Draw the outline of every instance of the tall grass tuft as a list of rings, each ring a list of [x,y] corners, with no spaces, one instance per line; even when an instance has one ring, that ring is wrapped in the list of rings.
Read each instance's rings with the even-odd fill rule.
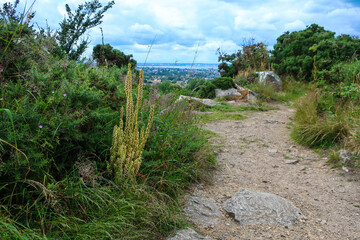
[[[344,107],[340,106],[333,112],[326,112],[319,109],[321,94],[317,91],[308,94],[300,100],[296,107],[295,122],[295,126],[292,135],[297,141],[308,146],[319,147],[330,147],[337,143],[341,142],[343,140],[349,135],[350,125]]]

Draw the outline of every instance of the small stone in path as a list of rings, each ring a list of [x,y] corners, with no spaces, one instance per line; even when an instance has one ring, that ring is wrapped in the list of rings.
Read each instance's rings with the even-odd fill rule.
[[[208,225],[212,225],[216,224],[221,213],[219,209],[219,207],[215,200],[211,198],[203,198],[191,196],[188,200],[187,206],[183,210],[190,219],[196,223],[204,224]]]
[[[186,229],[179,230],[174,237],[168,238],[166,239],[169,240],[213,240],[212,238],[205,236],[201,235],[193,230],[194,229],[188,228],[184,228]]]
[[[299,162],[299,160],[287,160],[286,159],[285,164],[295,164]]]

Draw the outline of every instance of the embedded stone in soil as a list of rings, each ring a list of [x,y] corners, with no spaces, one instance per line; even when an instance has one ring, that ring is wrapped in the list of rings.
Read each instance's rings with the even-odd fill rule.
[[[269,224],[277,224],[285,226],[289,226],[294,224],[294,222],[300,219],[304,219],[305,217],[298,208],[293,205],[290,201],[276,195],[262,192],[255,192],[245,189],[241,189],[231,198],[224,202],[223,207],[228,213],[231,216],[242,225]]]

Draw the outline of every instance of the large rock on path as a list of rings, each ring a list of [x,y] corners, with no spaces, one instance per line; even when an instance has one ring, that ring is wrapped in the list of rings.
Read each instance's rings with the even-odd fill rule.
[[[201,99],[199,98],[187,96],[181,95],[180,96],[176,101],[177,102],[179,102],[183,100],[193,100],[198,101],[205,105],[210,106],[214,106],[218,104],[219,104],[219,103],[211,99]]]
[[[241,97],[243,95],[234,88],[231,88],[229,89],[224,90],[220,89],[215,89],[216,98],[217,97],[222,97],[233,96],[237,96]]]
[[[166,239],[169,240],[213,240],[212,238],[205,236],[203,236],[196,232],[192,229],[191,228],[187,228],[185,229],[179,230],[174,237],[168,238]]]
[[[264,83],[267,85],[274,85],[277,89],[281,90],[282,86],[282,82],[279,76],[273,72],[271,71],[263,71],[261,72],[255,72],[259,75],[258,80],[259,83]]]
[[[186,207],[183,210],[189,218],[191,220],[196,223],[204,224],[209,225],[214,225],[216,224],[221,213],[219,209],[219,207],[215,200],[210,198],[201,198],[192,196],[188,198],[188,202]]]
[[[285,226],[289,226],[299,219],[306,218],[300,211],[300,210],[287,200],[281,197],[272,194],[259,192],[255,192],[243,189],[238,192],[231,198],[224,202],[223,207],[228,213],[232,216],[242,225],[269,224],[277,224]]]

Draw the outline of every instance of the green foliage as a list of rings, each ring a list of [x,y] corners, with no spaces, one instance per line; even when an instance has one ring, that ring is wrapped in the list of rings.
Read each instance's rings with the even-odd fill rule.
[[[267,46],[263,43],[255,43],[254,39],[252,39],[243,42],[242,50],[238,50],[236,53],[230,54],[225,53],[218,49],[218,54],[219,56],[218,61],[222,63],[218,67],[220,73],[222,77],[233,77],[237,76],[239,72],[244,71],[252,72],[264,70],[268,67],[269,54],[267,50]]]
[[[222,102],[214,106],[208,106],[203,104],[196,101],[196,105],[192,103],[192,105],[196,110],[204,112],[231,112],[252,111],[265,111],[277,109],[277,108],[272,107],[261,102],[260,101],[249,104],[235,106],[227,104]]]
[[[70,171],[80,155],[90,156],[94,155],[99,157],[104,156],[111,143],[111,134],[117,112],[112,108],[114,104],[109,99],[119,102],[119,98],[115,96],[117,90],[111,88],[112,81],[118,81],[114,78],[113,72],[106,72],[101,70],[89,69],[92,74],[96,71],[107,80],[103,85],[93,86],[93,82],[87,74],[87,69],[82,65],[78,65],[64,61],[54,61],[46,66],[34,66],[28,76],[28,80],[25,85],[19,81],[1,85],[4,91],[2,96],[4,107],[12,111],[16,135],[5,115],[2,116],[0,135],[3,139],[11,143],[15,142],[15,136],[19,147],[31,159],[32,179],[42,178],[41,172],[45,171],[56,177]],[[13,154],[12,150],[6,147],[5,153],[1,154],[2,159],[10,159],[3,164],[6,164],[1,179],[23,178],[27,167],[26,162],[22,162],[14,169],[15,162],[11,161]]]
[[[119,125],[114,127],[112,145],[110,151],[110,161],[108,164],[108,169],[111,170],[117,183],[126,182],[135,182],[141,163],[141,158],[142,152],[149,134],[154,114],[154,106],[151,107],[149,118],[146,128],[143,127],[139,129],[138,117],[143,95],[143,71],[141,69],[136,102],[136,107],[133,103],[132,90],[132,81],[131,66],[129,65],[125,83],[126,103],[126,120],[124,125],[123,118],[123,107],[121,110]]]
[[[155,113],[153,127],[144,150],[144,159],[140,171],[144,176],[144,181],[161,191],[173,196],[177,196],[182,193],[183,189],[187,187],[192,183],[209,177],[211,168],[216,161],[211,150],[207,144],[208,140],[203,134],[202,130],[198,128],[199,120],[186,102],[182,101],[174,104],[165,99],[169,98],[172,99],[172,95],[160,97],[158,101]]]
[[[320,84],[330,83],[331,84],[341,84],[344,86],[348,86],[352,84],[358,84],[360,81],[360,60],[353,60],[355,61],[347,62],[342,62],[332,66],[330,70],[325,70],[319,73],[319,78],[322,82]]]
[[[220,78],[216,78],[212,80],[212,85],[213,83],[216,87],[217,88],[224,90],[231,88],[235,88],[235,84],[232,79],[233,78],[227,77],[218,77]]]
[[[360,41],[358,37],[352,37],[348,35],[341,35],[335,38],[335,33],[324,29],[325,28],[314,24],[312,24],[305,29],[297,32],[286,32],[278,38],[273,50],[271,61],[273,62],[273,66],[279,74],[283,75],[286,74],[309,81],[320,76],[326,81],[332,80],[331,76],[328,72],[332,66],[345,61],[348,61],[359,56],[360,52]]]
[[[180,86],[176,84],[172,84],[172,83],[168,81],[163,81],[165,82],[160,83],[154,86],[157,87],[158,87],[160,94],[164,94],[177,93],[179,93],[179,95],[182,90]]]
[[[235,85],[231,77],[220,77],[214,79],[210,81],[207,81],[203,79],[194,79],[190,80],[188,84],[185,88],[185,90],[180,91],[182,95],[193,96],[194,96],[202,98],[209,98],[211,99],[216,97],[215,93],[215,89],[218,88],[223,89],[223,90],[235,87]]]
[[[288,102],[296,100],[302,96],[312,88],[312,85],[300,81],[296,81],[290,78],[290,79],[283,78],[283,82],[282,91],[278,91],[275,86],[271,85],[267,85],[262,83],[254,84],[249,84],[248,87],[252,90],[257,93],[259,100],[267,102],[275,101],[282,102]]]
[[[173,106],[173,99],[159,102],[156,111],[156,119],[142,156],[144,160],[136,177],[141,184],[131,184],[118,181],[115,183],[110,180],[113,176],[107,170],[106,164],[110,159],[110,151],[114,126],[119,122],[120,107],[125,105],[127,97],[124,84],[124,70],[117,67],[101,68],[93,67],[53,55],[57,47],[53,37],[45,34],[32,32],[29,36],[29,42],[17,41],[12,42],[7,52],[16,60],[16,53],[25,48],[29,50],[25,59],[29,63],[21,69],[21,77],[15,77],[11,74],[3,74],[0,83],[0,193],[0,239],[7,239],[148,239],[160,239],[177,227],[184,225],[177,202],[167,195],[179,196],[189,184],[206,177],[215,160],[193,114],[185,106],[176,108],[174,112],[166,110]],[[150,109],[148,101],[153,101],[150,86],[144,86],[145,103],[135,106],[139,128],[149,122]],[[171,147],[162,152],[162,142],[169,142]],[[135,116],[126,111],[126,118]],[[125,125],[130,121],[125,119]]]
[[[319,110],[319,105],[321,96],[317,93],[312,93],[303,98],[297,106],[296,109],[295,122],[295,126],[293,136],[297,141],[306,145],[313,146],[328,147],[332,146],[336,143],[341,141],[348,133],[348,125],[345,117],[343,113],[343,108],[338,108],[336,112],[327,112]]]
[[[134,68],[135,68],[137,63],[136,60],[132,59],[133,55],[126,55],[122,52],[118,50],[113,48],[110,44],[103,45],[101,44],[97,44],[93,49],[93,53],[92,55],[98,66],[116,66],[120,68],[125,67],[129,64]]]
[[[102,7],[102,4],[97,0],[93,0],[90,2],[85,2],[85,4],[80,4],[77,9],[73,13],[68,4],[65,5],[67,16],[60,24],[60,31],[58,32],[57,39],[61,48],[65,54],[67,54],[71,60],[79,60],[80,56],[84,53],[89,43],[88,39],[80,39],[86,32],[88,30],[102,23],[103,14],[116,3],[113,1],[108,2],[106,6]]]
[[[32,45],[33,41],[32,37],[34,32],[29,24],[30,20],[34,17],[34,13],[31,12],[32,4],[29,9],[25,10],[23,14],[19,14],[15,11],[20,1],[16,0],[14,4],[4,3],[2,9],[0,9],[0,74],[5,77],[16,77],[24,71],[28,69],[31,63],[29,61],[29,55],[34,54],[37,46]]]
[[[61,181],[54,181],[47,178],[46,185],[36,181],[28,180],[17,183],[22,185],[22,197],[24,202],[20,204],[11,203],[10,196],[3,196],[3,200],[8,200],[9,205],[3,205],[0,220],[0,239],[107,239],[111,238],[120,239],[153,239],[160,238],[177,225],[184,224],[175,211],[176,207],[168,207],[168,204],[174,205],[176,203],[165,195],[143,185],[137,185],[127,186],[123,184],[116,184],[101,178],[93,172],[89,172],[89,162],[80,164],[78,170],[84,178],[80,178],[74,174],[69,176]],[[10,217],[13,210],[18,212],[15,223]],[[92,177],[92,185],[85,184],[83,180],[88,180]],[[30,193],[33,198],[27,198]]]
[[[216,87],[211,81],[205,81],[203,85],[202,85],[198,91],[198,96],[202,98],[209,98],[211,99],[216,97],[215,91]]]

